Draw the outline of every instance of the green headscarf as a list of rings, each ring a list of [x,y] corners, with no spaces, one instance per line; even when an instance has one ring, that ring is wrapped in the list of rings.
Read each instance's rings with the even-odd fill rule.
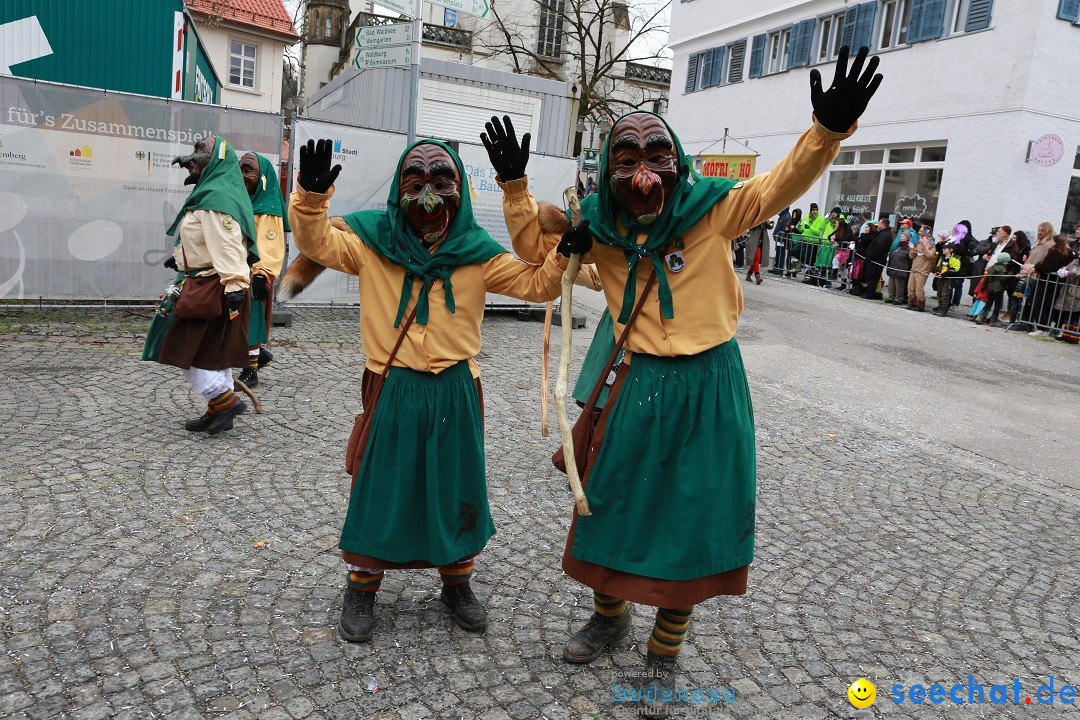
[[[673,192],[665,197],[663,211],[652,225],[640,225],[620,206],[608,180],[609,156],[614,133],[609,134],[601,162],[598,192],[588,196],[581,201],[582,220],[590,221],[590,230],[598,242],[623,249],[629,266],[629,272],[618,322],[625,325],[635,304],[637,264],[643,258],[647,258],[655,268],[658,281],[658,295],[663,316],[672,320],[674,314],[671,290],[667,280],[661,254],[666,247],[699,222],[717,202],[721,200],[736,183],[724,178],[702,178],[691,184],[693,169],[677,137],[665,120],[654,113],[636,111],[625,116],[642,113],[659,118],[665,125],[675,145],[675,154],[678,164],[678,175]],[[639,232],[647,234],[647,240],[639,245],[635,241]],[[619,220],[627,230],[624,234],[619,229]]]
[[[454,314],[455,306],[450,276],[457,267],[483,262],[507,251],[476,223],[473,215],[468,177],[459,156],[448,146],[436,140],[424,139],[411,144],[401,156],[390,188],[386,211],[364,210],[343,217],[364,243],[393,263],[406,269],[394,327],[399,327],[411,295],[413,280],[419,277],[423,282],[416,305],[416,322],[426,326],[428,319],[428,295],[435,279],[442,280],[447,308]],[[432,255],[423,245],[407,224],[400,203],[400,176],[404,157],[419,144],[434,144],[447,151],[457,168],[461,182],[461,202],[443,240]]]
[[[259,258],[255,244],[256,234],[251,200],[241,174],[237,155],[224,139],[217,137],[209,163],[202,171],[198,181],[166,233],[172,236],[188,211],[197,209],[212,210],[230,215],[240,226],[249,254],[249,265]]]
[[[258,153],[253,153],[258,160],[261,179],[257,186],[254,194],[250,196],[251,204],[254,215],[266,215],[283,218],[283,232],[291,232],[285,209],[285,204],[281,192],[277,174],[272,162]]]

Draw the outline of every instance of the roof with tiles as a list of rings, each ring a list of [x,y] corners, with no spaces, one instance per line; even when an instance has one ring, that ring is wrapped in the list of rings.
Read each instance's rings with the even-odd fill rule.
[[[281,0],[186,0],[187,7],[193,14],[214,20],[219,20],[268,32],[294,42],[300,39],[289,14]]]

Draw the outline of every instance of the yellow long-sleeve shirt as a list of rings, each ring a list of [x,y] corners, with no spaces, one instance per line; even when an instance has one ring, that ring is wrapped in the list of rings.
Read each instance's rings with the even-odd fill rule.
[[[265,275],[271,284],[280,274],[284,258],[284,229],[283,218],[271,215],[261,214],[255,216],[256,244],[260,259],[251,268],[252,275]]]
[[[249,285],[249,272],[247,262],[247,253],[239,223],[228,214],[212,210],[196,209],[186,213],[178,229],[180,241],[173,249],[173,255],[179,269],[186,270],[201,268],[211,268],[197,274],[201,276],[218,274],[226,292],[245,290]]]
[[[568,260],[553,250],[547,252],[543,265],[530,265],[504,252],[484,262],[457,268],[452,276],[456,312],[451,314],[446,306],[443,284],[436,280],[429,293],[429,320],[427,326],[412,322],[392,365],[437,373],[463,360],[468,360],[473,376],[478,377],[479,371],[473,359],[481,348],[481,328],[487,291],[533,302],[543,302],[558,297],[561,292],[561,277]],[[370,371],[381,373],[400,334],[400,329],[393,326],[401,295],[405,269],[391,262],[365,244],[341,218],[328,219],[327,212],[333,187],[328,194],[309,193],[298,187],[290,199],[289,220],[295,242],[301,252],[324,266],[359,277],[362,348]],[[406,317],[415,305],[422,282],[417,278],[406,311]]]
[[[855,132],[855,124],[846,134],[828,131],[816,121],[799,139],[792,151],[770,171],[756,176],[733,189],[709,211],[703,219],[682,235],[684,268],[678,272],[665,270],[673,297],[674,319],[663,318],[654,286],[626,340],[629,351],[666,356],[697,354],[734,338],[743,305],[742,290],[732,264],[731,239],[771,217],[802,195],[821,175],[837,155],[841,141]],[[561,236],[543,231],[538,221],[536,201],[528,190],[528,178],[500,184],[504,191],[504,213],[515,250],[523,255],[555,246]],[[612,317],[619,317],[629,269],[623,250],[596,242],[584,262],[595,262]],[[652,269],[650,262],[639,263],[635,299],[639,299]],[[617,338],[624,327],[616,321],[614,331]]]

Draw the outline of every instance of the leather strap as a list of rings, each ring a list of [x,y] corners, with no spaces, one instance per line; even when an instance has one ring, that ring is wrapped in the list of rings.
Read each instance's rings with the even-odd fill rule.
[[[386,363],[382,376],[383,378],[387,377],[393,362],[401,346],[409,328],[416,315],[416,304],[401,327],[401,331]]]

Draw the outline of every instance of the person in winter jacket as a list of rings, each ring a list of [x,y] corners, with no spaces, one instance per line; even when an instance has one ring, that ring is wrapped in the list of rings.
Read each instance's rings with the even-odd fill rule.
[[[756,283],[760,285],[762,281],[760,270],[761,266],[769,262],[769,231],[774,225],[773,220],[768,220],[750,229],[746,240],[745,255],[748,267],[746,280],[750,281],[752,276],[756,279]]]
[[[955,245],[947,241],[943,246],[941,255],[939,259],[935,275],[937,279],[938,305],[934,312],[941,317],[946,317],[951,304],[954,282],[953,278],[960,275],[961,260],[955,255]]]
[[[888,298],[884,301],[890,304],[904,305],[908,304],[908,287],[910,271],[912,266],[912,261],[909,255],[910,245],[908,238],[902,235],[895,250],[890,255],[886,272],[889,280]]]
[[[909,257],[912,262],[908,286],[909,309],[920,311],[925,311],[925,288],[928,277],[936,266],[937,253],[932,238],[929,234],[922,235],[917,244],[909,249]]]
[[[1010,254],[1005,252],[999,252],[996,256],[994,264],[988,269],[985,275],[986,287],[988,298],[984,312],[975,322],[980,325],[988,322],[994,327],[1000,326],[999,315],[1008,283],[1008,277],[1011,258]]]
[[[882,295],[877,290],[877,285],[880,280],[889,256],[889,251],[893,238],[887,215],[879,219],[876,232],[865,242],[861,251],[857,246],[856,252],[863,256],[864,262],[861,275],[851,293],[869,299],[881,299]]]
[[[785,235],[791,222],[792,215],[789,208],[785,208],[778,216],[774,226],[772,234],[775,252],[774,257],[774,266],[767,271],[771,274],[781,274],[786,258],[786,254],[784,251],[784,245]]]
[[[1065,331],[1069,325],[1075,328],[1080,320],[1080,257],[1071,261],[1069,265],[1056,271],[1056,275],[1065,285],[1054,305],[1054,313],[1052,319]],[[1065,332],[1057,339],[1069,340]]]

